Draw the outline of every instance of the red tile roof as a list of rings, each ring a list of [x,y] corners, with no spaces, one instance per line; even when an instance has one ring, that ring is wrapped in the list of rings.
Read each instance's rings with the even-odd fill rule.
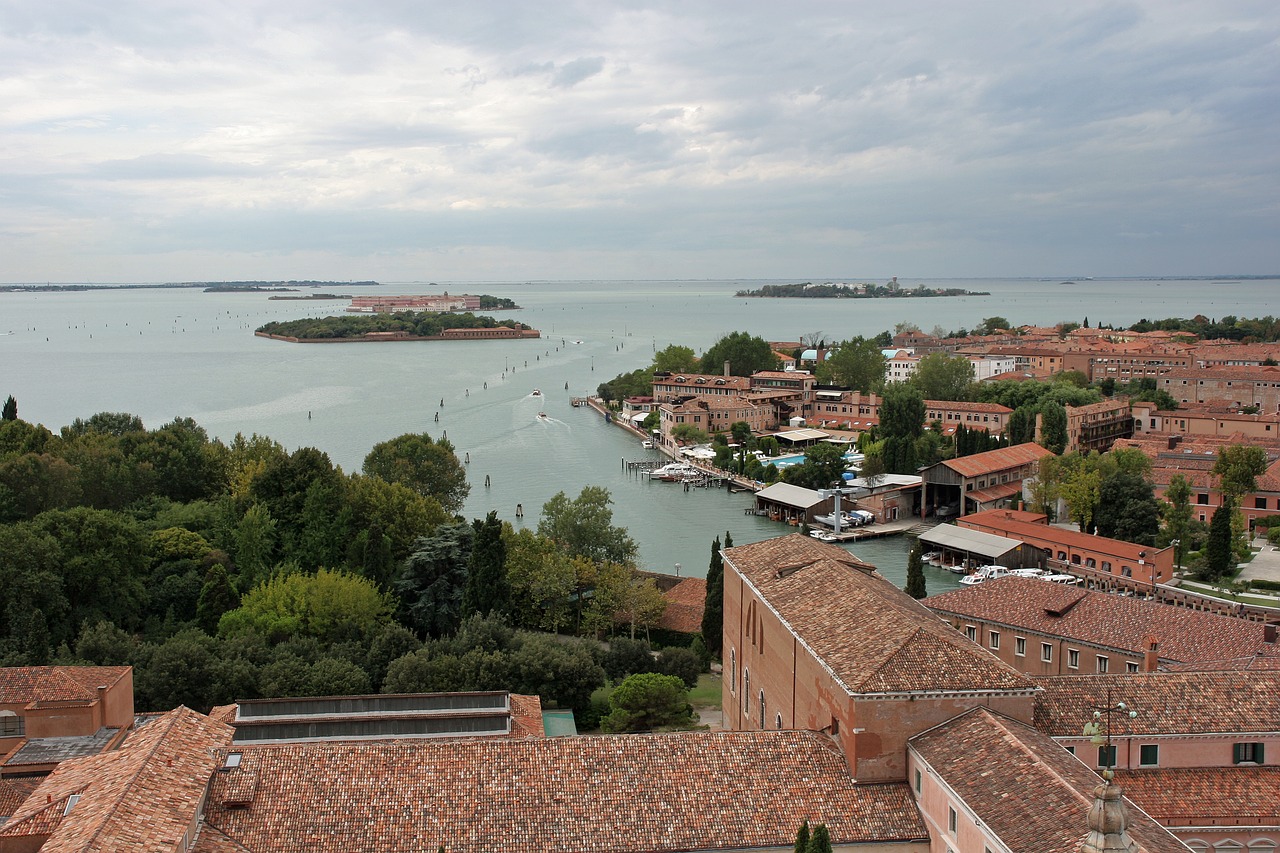
[[[1045,456],[1052,456],[1052,452],[1034,443],[1025,443],[1018,445],[974,454],[957,459],[945,460],[941,463],[964,477],[972,477],[1008,469],[1035,462]]]
[[[193,823],[214,762],[213,749],[231,742],[232,729],[182,706],[145,725],[130,736],[119,750],[59,764],[0,831],[0,839],[50,835],[40,853],[116,853],[120,851],[174,850]],[[79,800],[68,810],[71,795],[79,794]]]
[[[1147,673],[1037,678],[1042,691],[1035,699],[1035,727],[1053,737],[1079,737],[1090,707],[1106,707],[1109,701],[1123,701],[1139,713],[1135,719],[1116,714],[1111,725],[1116,736],[1229,732],[1236,733],[1260,733],[1280,731],[1280,672],[1199,672],[1191,673]]]
[[[1102,780],[1052,740],[1025,725],[979,707],[912,738],[909,745],[963,801],[963,805],[1010,849],[1019,853],[1076,853],[1088,831],[1087,814],[1094,801],[1094,789]],[[1129,834],[1143,852],[1186,851],[1185,846],[1153,820],[1130,807]]]
[[[1039,579],[1007,577],[925,598],[923,604],[939,615],[961,617],[1086,643],[1141,658],[1149,635],[1158,640],[1161,662],[1206,661],[1250,657],[1257,654],[1280,655],[1277,646],[1265,642],[1263,624],[1138,599],[1045,582]]]
[[[707,589],[706,580],[702,578],[685,578],[663,594],[668,604],[656,627],[680,633],[691,634],[700,632],[704,612]]]
[[[1194,821],[1196,825],[1225,825],[1280,826],[1280,766],[1260,767],[1177,768],[1128,771],[1117,770],[1115,781],[1124,788],[1126,794],[1146,812],[1166,825],[1176,822]]]
[[[823,662],[851,694],[969,691],[1027,691],[1033,686],[1029,678],[967,640],[840,546],[821,543],[798,533],[724,551],[726,571],[737,571],[756,589],[761,597],[816,658]]]
[[[542,715],[541,700],[539,696],[535,695],[509,694],[509,699],[511,718],[510,737],[545,737],[545,732]]]
[[[89,666],[37,666],[33,667],[0,667],[0,704],[13,704],[25,702],[90,702],[97,698],[96,687],[101,686],[111,687],[132,669],[126,666],[105,667]]]
[[[802,820],[826,823],[834,843],[920,840],[928,835],[905,784],[858,785],[852,778],[841,753],[827,737],[813,732],[713,732],[457,742],[415,741],[299,744],[243,747],[239,769],[215,773],[205,821],[253,853],[370,853],[387,850],[433,850],[442,843],[452,853],[495,850],[678,851],[790,846]],[[256,790],[246,807],[224,805],[226,791],[241,774],[253,774]],[[225,848],[208,847],[201,853],[222,853]]]
[[[958,525],[1016,539],[1035,538],[1048,538],[1061,545],[1084,551],[1109,554],[1136,562],[1140,554],[1153,555],[1161,549],[1083,533],[1077,530],[1033,522],[1012,515],[1011,510],[995,509],[967,515],[956,520]],[[969,496],[977,495],[976,491],[965,494]]]
[[[0,778],[0,827],[4,824],[5,820],[16,811],[35,789],[41,780],[37,778]]]

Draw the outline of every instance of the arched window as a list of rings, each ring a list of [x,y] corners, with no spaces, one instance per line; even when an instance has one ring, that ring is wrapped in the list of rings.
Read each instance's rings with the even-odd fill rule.
[[[783,721],[780,713],[776,715],[776,728],[781,730],[783,726]]]
[[[766,712],[766,708],[765,695],[763,689],[759,690],[760,719],[761,729],[765,728],[767,719]]]
[[[736,648],[731,648],[731,694],[736,694],[737,680]]]
[[[749,703],[750,686],[749,677],[749,670],[744,667],[743,674],[743,706],[744,712],[748,720],[750,708]]]

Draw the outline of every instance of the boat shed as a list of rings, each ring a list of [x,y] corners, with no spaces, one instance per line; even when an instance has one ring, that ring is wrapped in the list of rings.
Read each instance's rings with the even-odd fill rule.
[[[793,524],[812,523],[815,516],[829,513],[833,510],[834,497],[824,497],[817,491],[785,483],[775,483],[756,493],[756,508],[759,513],[766,514],[772,519]]]
[[[919,541],[928,546],[943,553],[943,565],[957,565],[969,559],[983,565],[1000,565],[1009,568],[1043,568],[1045,556],[1042,550],[1018,540],[943,523],[919,535]]]

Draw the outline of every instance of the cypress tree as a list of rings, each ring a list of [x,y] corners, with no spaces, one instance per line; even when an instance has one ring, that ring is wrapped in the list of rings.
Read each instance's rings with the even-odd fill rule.
[[[807,819],[802,824],[798,831],[794,847],[794,853],[807,853],[810,841],[810,829]]]
[[[825,824],[818,824],[813,831],[807,847],[807,853],[833,853],[829,832]]]
[[[11,394],[6,400],[0,413],[0,419],[9,421],[13,420],[17,420],[17,401]]]
[[[498,520],[496,511],[490,511],[483,521],[477,519],[473,523],[475,536],[469,561],[467,582],[464,599],[464,612],[485,615],[492,613],[507,614],[510,604],[510,594],[505,565],[506,557],[505,544],[502,538],[502,523]]]
[[[720,540],[718,536],[713,541],[711,558],[706,581],[706,597],[701,628],[703,641],[712,658],[718,660],[721,654],[723,621],[723,564]]]
[[[216,563],[208,568],[197,602],[196,613],[197,624],[210,635],[216,635],[219,621],[224,613],[239,606],[240,598],[232,585],[225,567],[220,563]]]
[[[1212,517],[1205,547],[1205,557],[1206,561],[1205,574],[1207,580],[1216,580],[1230,574],[1233,562],[1232,546],[1231,517],[1233,508],[1229,501],[1224,501],[1223,505],[1217,508]]]
[[[724,540],[723,550],[727,550],[733,548],[733,543],[730,531],[729,533],[727,530]]]
[[[919,600],[927,596],[925,577],[923,572],[922,553],[922,547],[918,539],[911,549],[908,556],[907,577],[905,592],[913,598]]]

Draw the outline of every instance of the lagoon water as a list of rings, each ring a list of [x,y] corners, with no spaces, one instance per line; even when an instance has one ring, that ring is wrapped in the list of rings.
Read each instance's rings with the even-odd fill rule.
[[[674,342],[701,351],[723,333],[742,330],[776,341],[816,334],[831,340],[878,333],[903,321],[955,330],[998,314],[1016,324],[1067,321],[1127,325],[1142,318],[1271,314],[1280,280],[1077,280],[925,280],[924,285],[991,292],[991,296],[900,300],[735,299],[734,293],[768,281],[675,281],[488,283],[386,283],[374,288],[324,287],[342,293],[485,293],[512,298],[522,310],[492,313],[540,328],[541,340],[297,345],[253,337],[252,330],[267,321],[342,312],[346,301],[270,301],[267,294],[204,293],[199,290],[98,290],[61,293],[0,293],[0,397],[15,395],[21,417],[56,430],[74,419],[102,411],[131,411],[153,428],[177,416],[192,416],[214,436],[229,439],[239,432],[269,435],[289,448],[317,446],[347,471],[357,470],[372,444],[411,431],[446,436],[469,460],[468,518],[494,511],[512,523],[536,526],[541,505],[559,490],[575,496],[583,485],[602,485],[613,493],[615,523],[626,526],[637,541],[644,568],[704,576],[712,538],[728,530],[741,545],[791,530],[745,513],[751,497],[650,482],[627,474],[621,462],[652,455],[621,429],[604,424],[590,409],[570,407],[569,397],[587,395],[606,379],[648,364],[654,351]],[[906,539],[900,537],[863,542],[849,548],[898,584],[904,583]],[[954,577],[929,569],[930,592],[954,587]]]

